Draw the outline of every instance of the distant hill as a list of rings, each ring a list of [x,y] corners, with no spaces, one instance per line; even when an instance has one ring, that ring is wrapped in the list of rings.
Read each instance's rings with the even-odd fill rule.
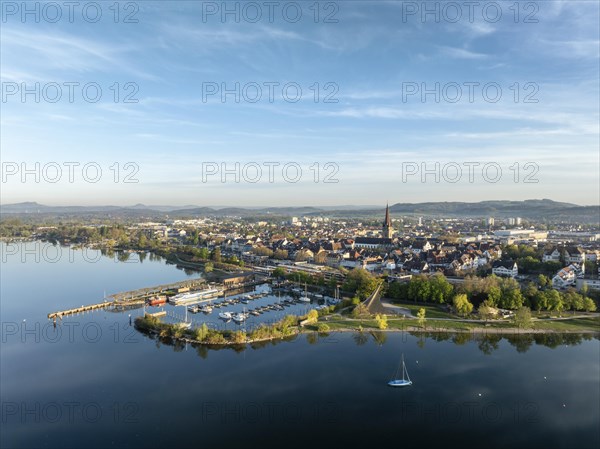
[[[140,204],[125,207],[115,206],[47,206],[32,201],[12,204],[0,205],[0,213],[4,215],[27,215],[87,217],[143,218],[160,218],[166,215],[173,218],[183,218],[212,216],[216,217],[305,216],[314,216],[323,215],[345,217],[379,216],[383,214],[383,207],[371,206],[358,207],[354,206],[324,207],[301,206],[295,207],[266,207],[262,208],[179,206],[156,206]],[[463,202],[396,203],[389,207],[393,215],[416,215],[440,217],[495,217],[499,218],[518,217],[532,219],[563,220],[577,222],[600,222],[600,206],[585,206],[546,199],[520,201],[484,201],[471,203]]]
[[[441,216],[481,216],[510,217],[519,216],[525,218],[532,218],[574,212],[576,208],[581,213],[598,212],[598,206],[581,206],[570,203],[558,202],[547,199],[540,200],[510,201],[484,201],[475,203],[459,202],[402,203],[397,203],[390,207],[390,211],[397,214],[417,214]]]

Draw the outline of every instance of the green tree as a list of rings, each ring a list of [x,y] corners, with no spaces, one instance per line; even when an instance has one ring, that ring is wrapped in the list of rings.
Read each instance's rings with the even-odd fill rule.
[[[596,307],[597,309],[595,302],[590,298],[589,297],[585,297],[583,300],[583,310],[585,310],[587,312],[591,312],[596,311]]]
[[[500,287],[502,291],[502,295],[499,302],[500,307],[507,309],[515,310],[523,305],[523,297],[518,283],[515,279],[509,278],[505,278],[500,281]]]
[[[286,273],[285,269],[281,267],[278,267],[274,269],[272,273],[272,276],[276,278],[284,278],[286,274]]]
[[[204,341],[204,340],[207,336],[209,332],[208,326],[204,322],[201,327],[196,329],[195,332],[195,336],[196,340],[200,341]]]
[[[454,297],[453,302],[454,306],[460,316],[466,316],[471,313],[473,309],[473,305],[468,299],[466,294],[459,294]]]
[[[492,304],[487,300],[483,302],[482,302],[478,308],[478,315],[479,315],[481,319],[487,320],[492,319],[495,315],[495,310]]]
[[[430,284],[427,279],[424,275],[419,275],[417,276],[413,276],[409,282],[408,295],[410,299],[416,302],[418,301],[423,302],[428,301],[430,296]]]
[[[545,291],[538,291],[534,297],[532,302],[534,306],[537,311],[546,310],[548,309],[548,297]]]
[[[546,276],[543,274],[539,274],[537,280],[538,278],[538,285],[542,288],[544,288],[550,285],[551,284],[551,280]]]
[[[364,269],[359,269],[355,268],[348,273],[343,285],[343,290],[356,293],[359,298],[363,300],[369,297],[375,290],[379,284],[380,281],[371,274],[371,273]]]
[[[426,320],[426,311],[424,308],[420,308],[417,313],[417,318],[419,326],[425,328]]]
[[[241,330],[237,330],[232,333],[231,337],[231,341],[235,343],[240,344],[246,342],[247,338],[246,332],[245,332]]]
[[[440,304],[449,302],[452,296],[454,288],[447,280],[445,276],[439,273],[430,277],[429,282],[430,286],[429,299],[432,301]]]
[[[527,307],[522,306],[515,313],[513,320],[516,326],[520,328],[532,328],[532,321],[531,310]]]
[[[500,288],[496,286],[494,286],[489,289],[487,296],[487,300],[490,306],[495,307],[498,305],[502,296],[502,292]]]
[[[216,246],[212,251],[210,256],[213,261],[217,263],[220,263],[222,260],[221,252],[220,247]]]
[[[393,282],[389,284],[387,294],[388,297],[398,301],[408,300],[408,292],[409,284],[407,283]]]
[[[313,309],[311,310],[310,310],[306,316],[306,320],[310,323],[316,322],[318,320],[319,314],[317,310]]]
[[[147,247],[148,241],[146,236],[144,233],[140,233],[137,244],[138,248],[142,248],[142,249]]]
[[[560,313],[564,308],[564,304],[561,296],[558,291],[552,289],[546,292],[547,302],[547,309],[551,311],[555,311]]]
[[[326,323],[319,323],[319,325],[317,327],[318,332],[323,333],[327,332],[331,329],[330,328]]]

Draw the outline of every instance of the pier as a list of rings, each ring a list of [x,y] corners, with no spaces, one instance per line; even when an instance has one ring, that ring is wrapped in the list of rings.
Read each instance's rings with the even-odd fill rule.
[[[186,292],[192,292],[208,286],[206,279],[200,278],[182,281],[113,294],[104,298],[104,302],[50,313],[46,316],[50,319],[62,318],[64,316],[76,314],[110,307],[114,309],[125,308],[144,304],[146,300],[154,296],[170,293],[174,294]],[[223,290],[217,296],[222,296],[237,290],[243,291],[246,288],[264,283],[265,279],[259,279],[253,278],[255,273],[232,273],[224,277],[223,282]],[[215,298],[205,298],[207,299],[197,301],[198,303],[210,301]]]
[[[61,318],[66,315],[71,315],[104,308],[113,305],[113,302],[105,302],[103,303],[99,303],[61,311],[50,313],[48,314],[48,318],[51,319]]]
[[[108,299],[109,299],[116,303],[128,303],[132,301],[138,301],[147,299],[149,297],[172,291],[177,293],[194,290],[204,286],[207,284],[206,280],[202,278],[196,278],[198,279],[187,280],[169,284],[165,284],[151,287],[143,288],[126,292],[117,293],[109,296]]]
[[[174,283],[161,285],[124,292],[117,293],[106,297],[104,302],[73,308],[61,311],[53,312],[48,314],[48,319],[62,318],[64,316],[77,314],[109,307],[117,307],[144,303],[147,298],[167,292],[173,292],[177,293],[181,292],[194,290],[206,285],[206,280],[201,278],[181,281]]]

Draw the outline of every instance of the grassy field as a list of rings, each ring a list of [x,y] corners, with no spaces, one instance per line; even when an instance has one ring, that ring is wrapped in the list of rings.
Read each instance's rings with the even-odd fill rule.
[[[449,313],[445,311],[441,308],[435,305],[417,305],[408,303],[406,304],[396,304],[402,307],[408,308],[411,312],[413,316],[417,316],[417,314],[420,308],[424,308],[426,312],[426,318],[457,318],[456,315]]]
[[[389,318],[387,330],[406,330],[417,331],[422,330],[427,332],[445,330],[459,332],[469,332],[474,331],[483,332],[495,330],[511,332],[519,329],[511,321],[492,321],[485,323],[462,321],[458,319],[452,320],[446,320],[426,319],[425,327],[421,327],[416,319]],[[600,316],[579,318],[557,321],[535,320],[530,329],[520,329],[521,331],[532,330],[530,331],[567,332],[600,332]],[[357,330],[361,328],[365,330],[375,330],[379,328],[375,320],[370,318],[360,319],[334,317],[327,321],[319,320],[326,323],[332,331],[339,330]]]

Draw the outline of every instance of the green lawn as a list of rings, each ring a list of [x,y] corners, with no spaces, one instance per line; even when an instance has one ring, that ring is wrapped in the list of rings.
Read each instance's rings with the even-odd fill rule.
[[[426,311],[426,318],[458,318],[456,315],[446,312],[439,307],[435,305],[416,305],[413,303],[405,303],[403,304],[396,304],[397,306],[408,308],[414,316],[416,316],[420,308],[424,308]]]
[[[600,317],[591,317],[587,318],[573,319],[568,320],[552,321],[538,321],[534,322],[534,327],[537,329],[544,329],[558,331],[572,331],[591,330],[600,331]]]
[[[600,332],[600,317],[588,317],[590,318],[573,319],[561,321],[533,321],[532,330],[545,330],[559,332],[593,331]],[[515,325],[510,321],[490,321],[487,326],[483,323],[474,323],[450,320],[445,320],[427,319],[424,330],[429,331],[444,329],[450,331],[470,331],[473,329],[496,329],[515,330]],[[327,321],[319,321],[327,323],[331,330],[352,329],[358,330],[361,325],[364,330],[379,329],[374,319],[350,319],[338,318]],[[402,330],[409,327],[420,328],[417,319],[388,318],[388,330]]]

